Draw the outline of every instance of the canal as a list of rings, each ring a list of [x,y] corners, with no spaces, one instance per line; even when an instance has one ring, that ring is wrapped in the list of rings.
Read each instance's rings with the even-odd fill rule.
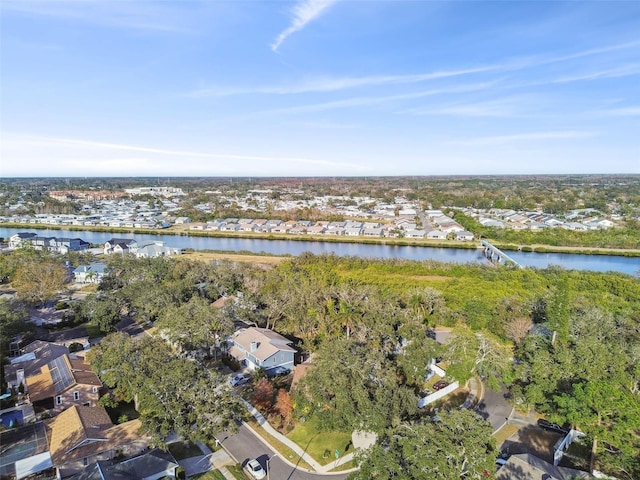
[[[50,236],[80,238],[91,243],[100,244],[112,238],[134,238],[139,241],[152,240],[161,240],[170,246],[184,249],[230,251],[241,251],[279,255],[299,255],[305,252],[320,254],[332,253],[341,256],[352,256],[370,258],[421,260],[463,263],[487,263],[481,249],[463,249],[420,246],[407,246],[372,244],[342,243],[311,241],[275,240],[252,238],[222,237],[205,237],[143,234],[61,230],[55,229],[33,229],[25,228],[0,228],[0,237],[7,238],[16,233],[30,231],[42,236]],[[524,267],[545,268],[553,265],[568,269],[602,271],[613,271],[640,276],[640,257],[629,257],[610,255],[592,255],[555,253],[513,252],[509,251],[509,255]]]

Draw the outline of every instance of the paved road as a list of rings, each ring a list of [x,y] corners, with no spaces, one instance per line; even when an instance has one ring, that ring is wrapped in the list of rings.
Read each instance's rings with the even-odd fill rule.
[[[231,436],[224,434],[216,435],[222,444],[235,458],[241,464],[245,464],[248,459],[255,457],[266,470],[266,461],[269,457],[269,472],[270,480],[317,480],[323,478],[334,480],[341,480],[346,478],[348,474],[317,474],[304,471],[291,466],[278,457],[271,458],[275,453],[260,440],[248,429],[244,426],[240,426],[238,433]],[[292,459],[293,464],[297,459]]]
[[[132,337],[136,337],[141,336],[148,333],[136,322],[129,316],[127,315],[115,326],[116,330],[122,332],[126,333]]]
[[[494,391],[485,387],[483,399],[477,406],[475,409],[477,413],[490,422],[493,428],[494,432],[503,426],[511,415],[513,410],[512,406],[505,400],[506,388],[499,392]]]

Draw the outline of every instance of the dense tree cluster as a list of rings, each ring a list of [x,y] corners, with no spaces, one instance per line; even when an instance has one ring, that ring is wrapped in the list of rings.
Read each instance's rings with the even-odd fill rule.
[[[94,351],[94,366],[119,399],[136,400],[147,429],[160,435],[172,430],[193,435],[195,425],[201,425],[208,434],[225,425],[236,407],[222,386],[222,378],[175,353],[199,351],[212,355],[237,318],[273,329],[294,339],[302,350],[312,353],[312,366],[290,397],[263,385],[265,403],[287,423],[302,417],[313,418],[322,429],[377,431],[381,442],[371,452],[362,471],[377,478],[391,478],[397,465],[406,472],[417,472],[425,465],[407,460],[427,446],[424,435],[439,439],[443,447],[453,426],[468,422],[469,437],[451,451],[469,451],[469,458],[448,458],[436,471],[468,472],[468,479],[485,470],[494,449],[488,444],[482,421],[441,412],[440,422],[425,421],[416,408],[429,360],[441,356],[449,374],[462,381],[476,374],[489,385],[507,384],[517,404],[534,407],[561,423],[568,423],[594,439],[598,466],[623,479],[640,477],[639,463],[640,399],[640,283],[636,277],[611,273],[501,268],[393,260],[373,260],[304,254],[266,271],[224,262],[207,264],[172,258],[140,259],[115,257],[110,260],[109,272],[98,292],[76,306],[78,315],[100,325],[107,332],[124,313],[155,326],[161,336],[134,341],[119,335],[109,337]],[[450,329],[449,341],[441,346],[432,339],[432,328],[444,326]],[[212,308],[211,303],[225,295],[237,297],[223,309]],[[23,265],[12,265],[0,264],[9,277]],[[12,328],[11,316],[3,314],[8,331]]]
[[[213,438],[214,434],[224,430],[233,430],[235,426],[234,418],[242,414],[243,408],[231,394],[222,376],[202,367],[198,363],[176,356],[161,338],[148,336],[138,340],[121,333],[114,333],[104,338],[102,342],[91,350],[89,360],[104,382],[113,389],[113,394],[118,401],[134,401],[145,431],[161,444],[169,433],[174,432],[183,438],[207,440]]]
[[[376,444],[362,456],[360,470],[348,477],[353,480],[377,479],[382,480],[400,479],[407,480],[426,478],[437,480],[481,479],[494,477],[492,473],[495,469],[496,448],[490,425],[470,411],[456,409],[439,415],[430,421],[414,424],[400,424],[386,431]]]

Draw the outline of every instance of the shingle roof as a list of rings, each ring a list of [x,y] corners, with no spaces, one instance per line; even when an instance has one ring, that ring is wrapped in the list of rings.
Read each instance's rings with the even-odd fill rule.
[[[279,351],[284,351],[295,352],[296,350],[289,345],[294,342],[271,330],[263,328],[252,327],[240,330],[234,335],[234,342],[252,355],[261,360],[265,360],[274,354]],[[257,343],[257,350],[251,352],[251,343]]]
[[[134,420],[115,426],[112,423],[105,409],[101,407],[72,406],[53,419],[49,425],[50,451],[55,466],[59,466],[74,460],[91,456],[101,452],[107,451],[140,439],[137,432],[141,425],[140,420]]]

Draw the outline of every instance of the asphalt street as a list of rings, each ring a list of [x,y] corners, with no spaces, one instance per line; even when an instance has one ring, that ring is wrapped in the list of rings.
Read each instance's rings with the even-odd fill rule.
[[[511,415],[513,410],[512,406],[506,400],[505,395],[507,392],[505,388],[499,392],[486,388],[485,387],[483,399],[475,408],[476,412],[491,423],[494,432],[503,426]]]
[[[269,460],[269,480],[316,480],[323,478],[334,480],[341,480],[346,478],[349,474],[322,474],[310,473],[303,470],[297,469],[284,461],[278,456],[274,456],[274,452],[268,447],[249,430],[243,425],[241,425],[238,432],[234,435],[221,434],[216,436],[224,447],[239,463],[243,465],[251,458],[256,458],[266,471],[267,458]],[[297,459],[292,459],[292,463],[295,463]]]

